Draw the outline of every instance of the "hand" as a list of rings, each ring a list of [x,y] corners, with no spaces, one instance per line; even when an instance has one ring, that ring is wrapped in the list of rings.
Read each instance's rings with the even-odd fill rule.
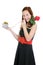
[[[24,20],[22,20],[21,25],[21,27],[26,27],[26,21]]]
[[[4,29],[11,31],[10,30],[12,29],[9,27],[7,28]]]

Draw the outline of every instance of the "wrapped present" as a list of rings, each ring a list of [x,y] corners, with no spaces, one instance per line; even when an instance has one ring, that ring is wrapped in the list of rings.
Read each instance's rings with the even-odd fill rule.
[[[3,22],[2,27],[7,28],[8,28],[8,22]]]

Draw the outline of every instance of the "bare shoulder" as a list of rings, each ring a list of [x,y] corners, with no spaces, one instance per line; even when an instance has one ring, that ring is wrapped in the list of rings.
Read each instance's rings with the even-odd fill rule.
[[[34,24],[31,28],[31,34],[35,34],[35,33],[37,29],[37,24]]]
[[[37,30],[37,24],[35,24],[30,28],[28,29],[36,28]]]
[[[37,24],[35,24],[30,28],[34,28],[37,29]]]

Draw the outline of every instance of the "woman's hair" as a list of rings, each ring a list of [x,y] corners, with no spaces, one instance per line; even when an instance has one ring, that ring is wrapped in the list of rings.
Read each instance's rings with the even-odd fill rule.
[[[34,17],[33,12],[31,8],[32,7],[24,7],[22,10],[22,12],[26,10],[30,13],[31,17],[32,20],[32,16],[34,21]],[[29,28],[30,27],[33,25],[30,21],[27,23]],[[22,19],[23,21],[23,17],[22,15]]]
[[[26,10],[30,13],[31,16],[33,16],[33,13],[31,7],[24,7],[22,10],[22,12]]]
[[[27,25],[29,28],[32,27],[33,24],[34,23],[37,23],[34,21],[34,17],[33,12],[31,8],[32,7],[24,7],[22,10],[22,12],[26,10],[30,13],[31,17],[31,21],[27,22]],[[20,30],[21,30],[22,27],[20,25]],[[23,21],[23,17],[22,15],[22,19]],[[19,32],[20,35],[20,31]],[[33,23],[32,23],[32,22],[33,22]]]

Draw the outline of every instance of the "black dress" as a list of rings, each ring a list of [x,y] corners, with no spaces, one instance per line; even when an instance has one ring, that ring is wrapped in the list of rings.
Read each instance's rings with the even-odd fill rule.
[[[32,43],[31,45],[27,44],[21,44],[19,41],[18,44],[15,57],[14,64],[15,65],[36,65],[34,55],[32,47]],[[23,29],[21,29],[19,33],[20,35],[25,37],[24,34]],[[27,28],[28,33],[29,33],[31,29]],[[33,41],[33,38],[32,39]]]

